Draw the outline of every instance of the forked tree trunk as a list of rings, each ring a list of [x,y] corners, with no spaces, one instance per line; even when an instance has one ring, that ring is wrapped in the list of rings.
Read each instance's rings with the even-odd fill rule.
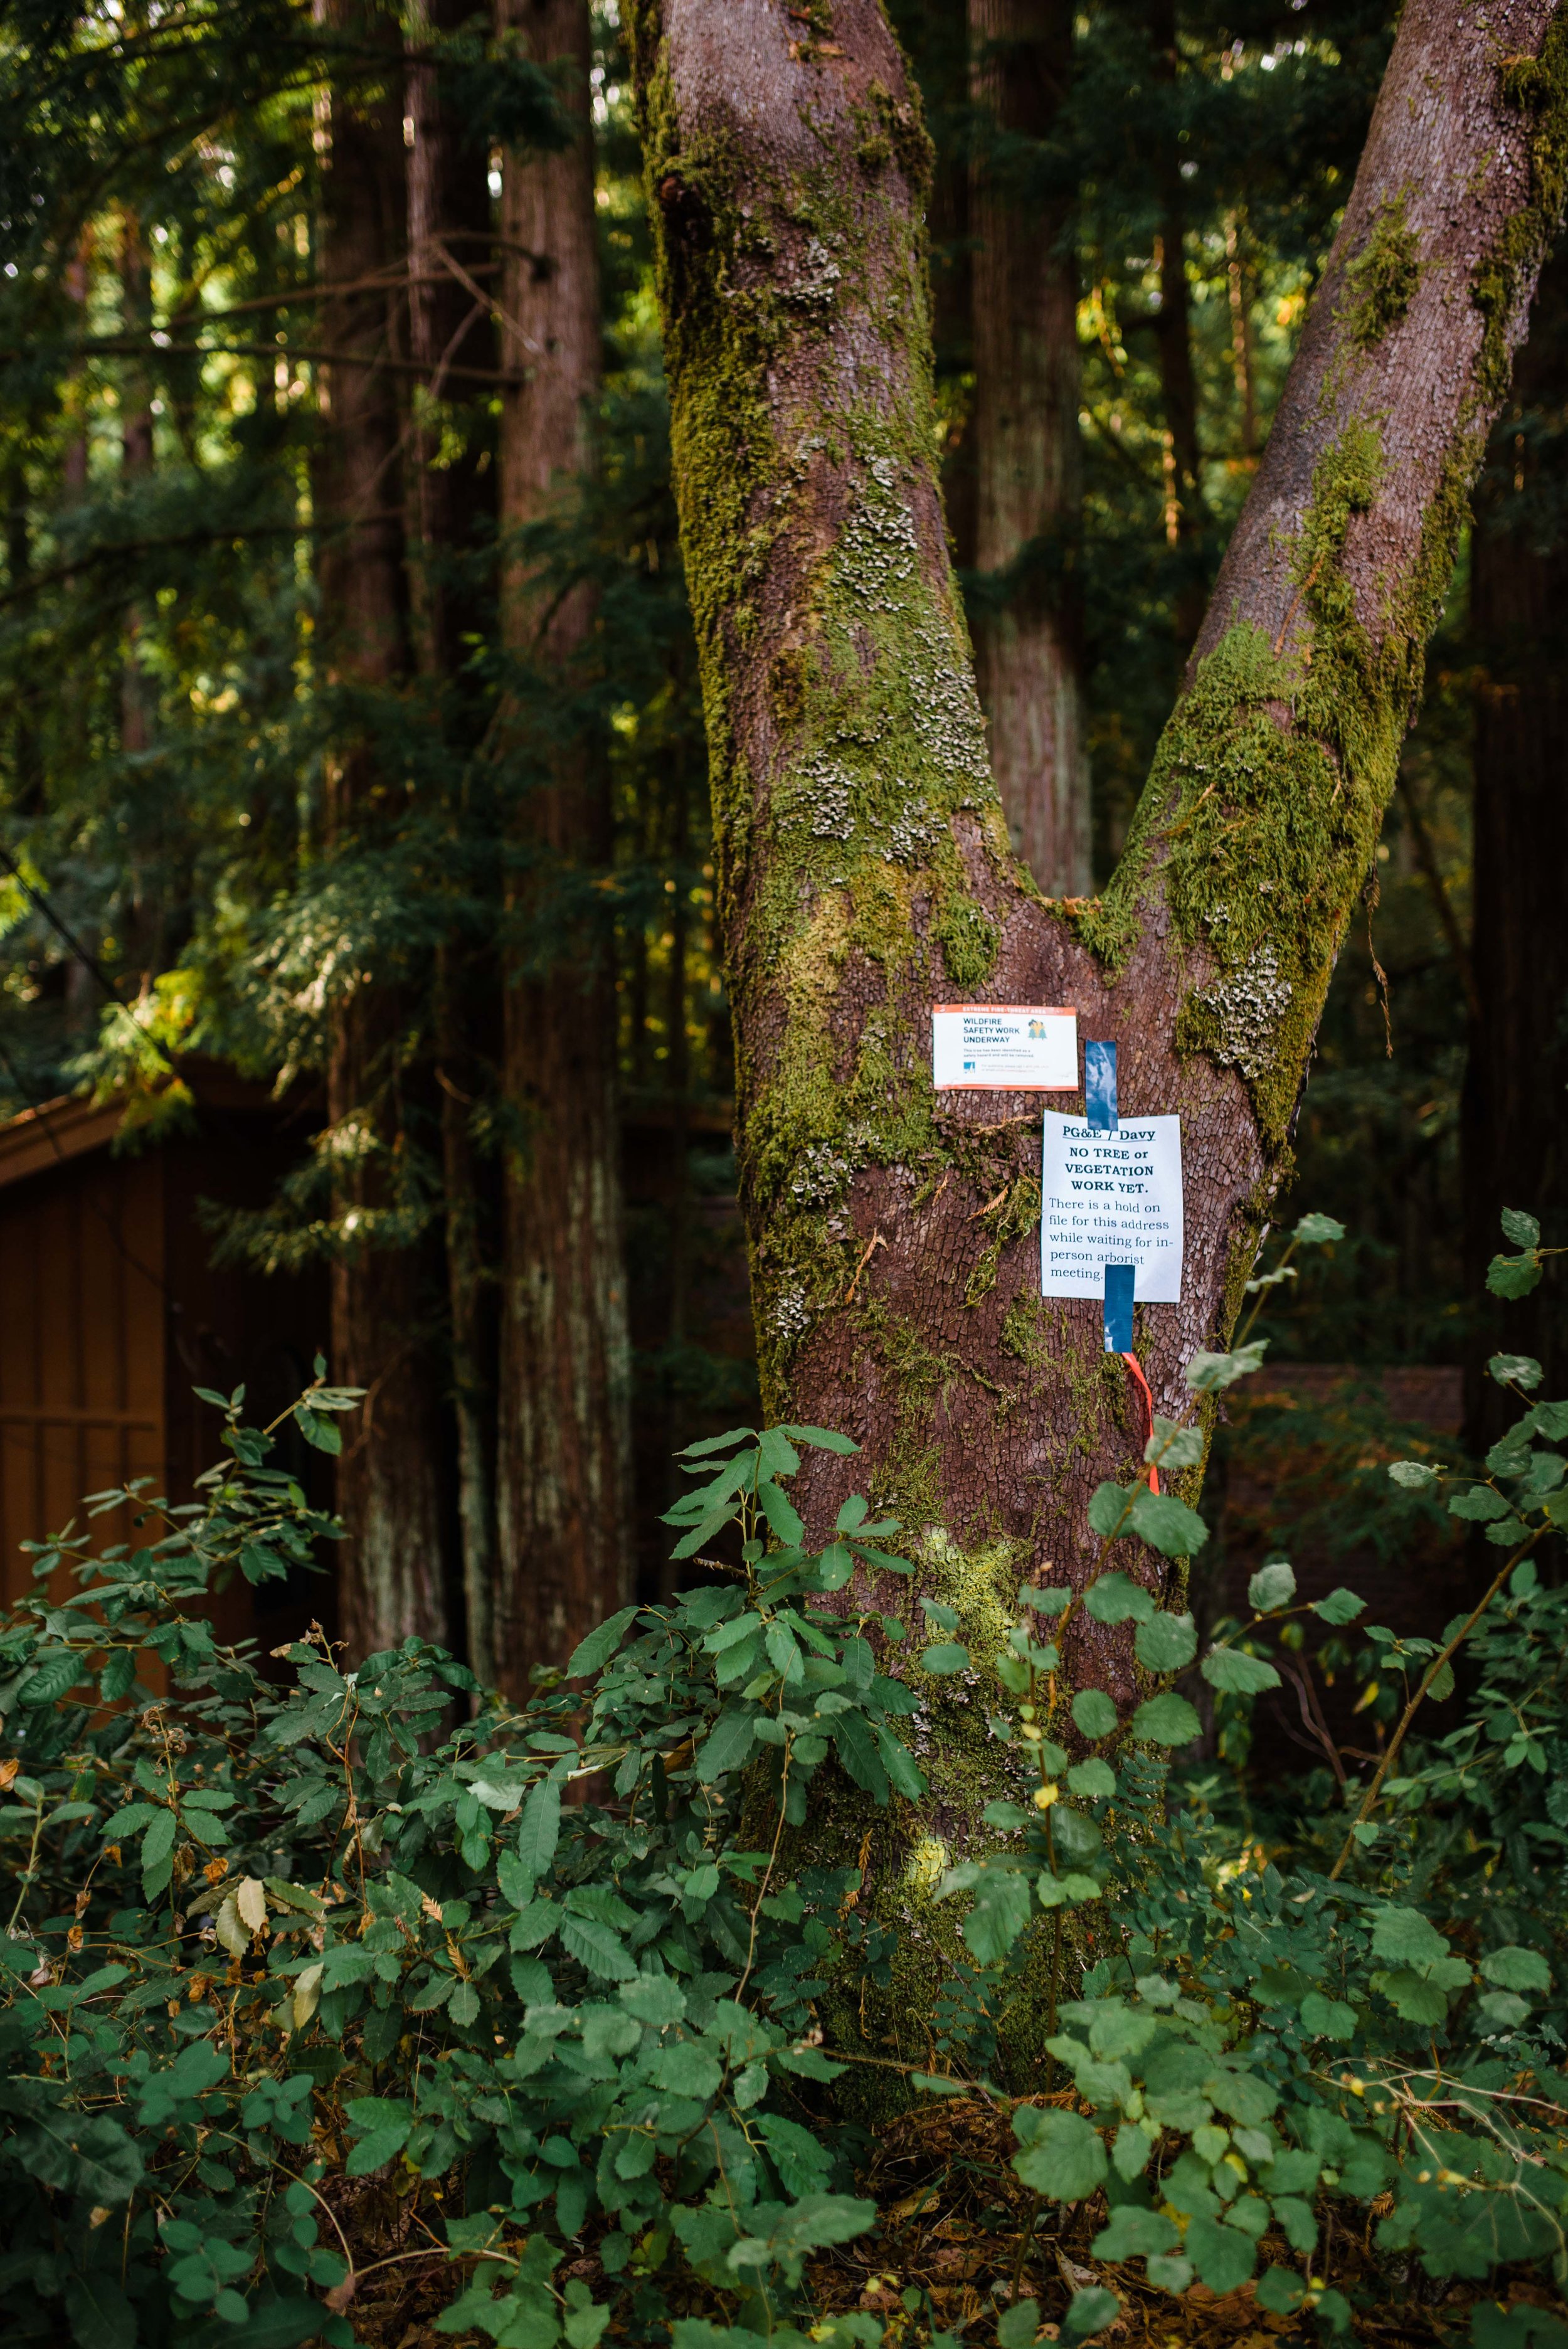
[[[502,1685],[522,1692],[531,1666],[562,1664],[579,1638],[624,1599],[628,1567],[630,1371],[615,1094],[617,1029],[608,927],[573,905],[588,875],[609,863],[608,777],[581,741],[566,740],[521,808],[516,844],[521,864],[511,913],[519,943],[505,988],[504,1088],[517,1123],[507,1174],[502,1282],[499,1503],[500,1565],[490,1637]],[[503,642],[521,660],[568,667],[592,623],[592,601],[582,586],[558,597],[517,533],[549,516],[587,466],[601,367],[593,157],[588,112],[590,44],[587,0],[501,0],[500,29],[540,63],[564,62],[581,134],[568,149],[542,156],[508,155],[502,188],[501,364],[511,378],[503,406],[500,456]],[[510,748],[536,756],[515,734]]]
[[[1016,854],[1047,896],[1085,895],[1091,886],[1089,783],[1081,680],[1081,622],[1075,562],[1081,514],[1077,255],[1070,239],[1070,203],[1026,202],[1009,176],[1003,140],[1049,136],[1065,97],[1072,66],[1073,0],[968,0],[975,96],[987,141],[972,173],[970,196],[975,390],[972,429],[976,476],[976,567],[994,577],[1020,567],[1002,603],[978,611],[974,632],[978,688],[990,727],[990,763]]]
[[[405,228],[400,53],[396,20],[363,0],[321,0],[321,21],[352,52],[353,96],[332,92],[323,178],[320,264],[325,285],[346,289],[323,302],[325,342],[344,357],[323,368],[325,412],[316,487],[321,524],[318,572],[327,679],[348,692],[392,688],[407,675],[408,657],[398,408],[391,372]],[[353,1661],[414,1633],[438,1640],[448,1636],[438,1471],[440,1374],[429,1344],[432,1312],[418,1248],[356,1244],[347,1229],[332,1269],[334,1379],[368,1389],[366,1405],[347,1425],[336,1499],[351,1532],[339,1565],[342,1626]],[[406,1005],[375,971],[361,974],[335,1012],[327,1073],[328,1117],[339,1134],[339,1224],[373,1216],[396,1195],[397,1154],[407,1147],[401,1061]],[[401,779],[387,772],[374,730],[347,711],[327,770],[328,844],[371,841],[399,802]],[[376,46],[387,51],[387,84],[364,95],[363,55]]]
[[[1561,882],[1568,859],[1568,534],[1562,524],[1563,468],[1555,427],[1568,376],[1568,253],[1561,249],[1543,273],[1507,412],[1494,431],[1478,499],[1471,543],[1471,618],[1476,663],[1471,960],[1476,997],[1462,1121],[1467,1272],[1473,1295],[1493,1254],[1512,1251],[1500,1232],[1499,1211],[1511,1206],[1538,1216],[1549,1245],[1568,1241],[1568,932],[1562,919]],[[1535,1355],[1544,1366],[1544,1394],[1562,1394],[1568,1373],[1568,1324],[1558,1283],[1548,1278],[1528,1299],[1490,1308],[1478,1332],[1469,1401],[1472,1431],[1484,1445],[1501,1434],[1507,1399],[1481,1368],[1494,1348]]]
[[[817,1537],[857,1484],[913,1524],[925,1592],[950,1600],[983,1661],[1025,1578],[1085,1580],[1096,1557],[1085,1504],[1102,1477],[1131,1474],[1140,1454],[1123,1364],[1104,1353],[1099,1304],[1040,1299],[1038,1096],[933,1092],[930,1013],[934,1000],[1077,1005],[1081,1036],[1118,1043],[1123,1112],[1181,1114],[1187,1239],[1181,1303],[1138,1309],[1136,1344],[1161,1413],[1191,1415],[1182,1366],[1228,1336],[1278,1185],[1324,997],[1352,902],[1368,869],[1478,460],[1562,197],[1562,47],[1551,0],[1507,0],[1460,26],[1446,0],[1408,0],[1360,171],[1263,460],[1116,876],[1102,904],[1048,907],[1023,882],[991,777],[934,480],[921,211],[927,149],[897,49],[876,0],[834,0],[830,38],[805,35],[772,0],[638,0],[631,15],[672,393],[676,482],[705,681],[727,977],[737,1030],[739,1147],[766,1411],[853,1434],[861,1459],[811,1455],[798,1495]],[[933,1789],[921,1819],[892,1820],[873,1853],[874,1900],[902,1930],[996,1781],[984,1661],[967,1681],[915,1681],[928,1711],[915,1742]],[[1130,1696],[1131,1667],[1111,1634],[1094,1666]]]

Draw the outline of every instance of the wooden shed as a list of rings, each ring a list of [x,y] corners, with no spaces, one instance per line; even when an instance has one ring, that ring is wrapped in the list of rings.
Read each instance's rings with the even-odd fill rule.
[[[249,1416],[271,1418],[308,1381],[313,1353],[328,1349],[328,1292],[325,1272],[288,1278],[215,1267],[200,1202],[261,1206],[310,1129],[305,1111],[283,1109],[263,1091],[214,1066],[195,1075],[195,1129],[129,1148],[122,1102],[52,1101],[0,1126],[0,1588],[8,1602],[29,1585],[32,1564],[19,1545],[57,1530],[77,1512],[81,1496],[145,1475],[172,1501],[191,1498],[195,1476],[218,1455],[218,1414],[192,1395],[198,1384],[226,1392],[245,1381]],[[263,1591],[253,1624],[248,1593],[238,1593],[219,1609],[228,1636],[265,1630],[284,1595]]]

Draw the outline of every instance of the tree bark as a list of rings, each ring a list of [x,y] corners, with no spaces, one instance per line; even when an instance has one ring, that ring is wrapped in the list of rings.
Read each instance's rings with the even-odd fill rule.
[[[1549,1245],[1568,1242],[1568,1143],[1563,1092],[1568,1081],[1568,939],[1561,916],[1561,877],[1568,863],[1568,540],[1561,525],[1563,478],[1559,420],[1568,369],[1568,252],[1560,250],[1543,273],[1507,411],[1494,430],[1478,497],[1471,543],[1471,622],[1476,665],[1471,954],[1476,999],[1461,1122],[1469,1291],[1480,1291],[1491,1256],[1514,1251],[1500,1232],[1499,1211],[1509,1206],[1537,1215]],[[1548,1277],[1528,1298],[1502,1305],[1490,1299],[1470,1365],[1470,1417],[1475,1436],[1488,1444],[1501,1433],[1502,1393],[1483,1373],[1493,1349],[1532,1354],[1543,1363],[1545,1394],[1561,1394],[1568,1379],[1568,1325],[1560,1278]]]
[[[1177,642],[1183,653],[1191,649],[1203,614],[1203,597],[1198,548],[1204,511],[1198,426],[1198,392],[1192,356],[1190,290],[1186,272],[1186,203],[1180,143],[1173,114],[1181,64],[1174,0],[1150,0],[1148,20],[1155,80],[1165,109],[1155,143],[1159,230],[1160,305],[1154,322],[1165,426],[1165,468],[1168,539],[1186,557],[1174,597],[1173,618]]]
[[[629,1569],[630,1376],[615,1091],[617,1024],[608,926],[581,909],[586,876],[609,864],[608,773],[582,733],[549,752],[522,743],[515,710],[502,745],[544,761],[548,771],[524,792],[515,845],[520,865],[511,919],[517,945],[505,991],[504,1089],[520,1130],[507,1172],[502,1285],[499,1506],[500,1560],[491,1637],[502,1685],[521,1692],[533,1666],[559,1666],[586,1630],[624,1600]],[[521,533],[568,502],[591,462],[592,413],[601,373],[593,155],[588,109],[590,41],[587,0],[500,0],[500,30],[540,63],[567,61],[569,101],[582,127],[572,145],[550,155],[506,157],[502,202],[501,367],[524,379],[504,396],[500,450],[504,644],[518,662],[566,675],[592,627],[593,602],[584,585],[552,594]]]
[[[439,69],[427,55],[417,55],[407,74],[409,352],[421,369],[409,434],[414,537],[409,585],[414,641],[426,690],[426,721],[439,724],[449,766],[472,748],[463,671],[467,637],[485,623],[480,553],[495,515],[494,472],[470,403],[458,420],[459,448],[444,450],[452,367],[495,367],[489,153],[443,100]],[[499,963],[491,947],[454,934],[438,953],[435,1015],[451,1394],[457,1441],[457,1505],[468,1661],[483,1682],[494,1680],[496,1662],[490,1633],[497,1566],[496,1474],[497,1332],[492,1264],[499,1204],[474,1129],[499,1052]],[[469,17],[466,0],[421,0],[410,20],[417,49],[428,52],[434,36],[459,29]]]
[[[358,362],[323,366],[324,425],[315,490],[323,526],[317,566],[326,680],[345,694],[344,730],[328,761],[325,827],[329,849],[372,843],[401,802],[402,778],[387,772],[384,741],[352,707],[355,697],[389,693],[407,678],[409,664],[400,423],[392,377],[377,362],[396,353],[399,318],[406,212],[400,47],[396,21],[368,0],[319,0],[322,25],[355,52],[353,90],[331,90],[323,177],[320,263],[324,285],[358,288],[324,300],[325,343]],[[337,1500],[351,1534],[339,1568],[343,1631],[355,1661],[412,1635],[448,1637],[439,1475],[439,1370],[431,1355],[432,1303],[422,1249],[407,1244],[376,1245],[377,1216],[395,1202],[407,1141],[404,1038],[407,1009],[396,986],[361,969],[334,1010],[327,1073],[328,1118],[339,1139],[338,1249],[332,1274],[335,1378],[369,1391],[339,1461]],[[387,50],[387,82],[366,86],[359,57],[377,47]]]
[[[1040,1299],[1038,1099],[932,1091],[930,1006],[946,1000],[1076,1005],[1081,1036],[1118,1043],[1123,1113],[1181,1115],[1187,1239],[1181,1303],[1138,1308],[1135,1341],[1160,1413],[1191,1417],[1183,1365],[1226,1339],[1290,1154],[1289,1138],[1332,966],[1374,849],[1479,457],[1562,198],[1562,42],[1552,0],[1511,0],[1460,28],[1443,0],[1408,0],[1363,161],[1268,444],[1117,873],[1102,904],[1045,905],[1016,865],[990,772],[934,479],[921,218],[927,150],[897,49],[876,0],[834,0],[830,41],[805,38],[769,0],[637,0],[630,16],[670,377],[676,482],[705,684],[726,962],[738,1039],[738,1145],[767,1413],[844,1429],[864,1447],[851,1463],[810,1454],[796,1494],[816,1538],[857,1485],[912,1526],[922,1591],[954,1604],[977,1665],[941,1682],[902,1665],[923,1700],[913,1742],[931,1790],[919,1816],[885,1818],[871,1847],[871,1899],[919,1972],[923,1896],[1005,1775],[987,1732],[989,1662],[1022,1579],[1086,1582],[1097,1563],[1085,1506],[1100,1479],[1133,1474],[1140,1446],[1122,1363],[1104,1352],[1099,1304]],[[1122,1635],[1090,1630],[1099,1684],[1134,1692]],[[1148,1582],[1159,1563],[1141,1551],[1117,1561]]]
[[[1021,202],[995,141],[1050,136],[1070,80],[1074,16],[1070,0],[969,0],[974,97],[991,136],[972,173],[976,567],[999,585],[1008,573],[1004,601],[976,609],[974,628],[977,688],[990,725],[990,763],[1016,854],[1047,896],[1079,896],[1090,890],[1090,800],[1081,675],[1081,618],[1075,565],[1081,515],[1077,260],[1069,202]]]
[[[411,523],[417,534],[409,577],[413,624],[420,667],[432,679],[453,680],[463,656],[462,636],[479,626],[484,616],[476,557],[481,531],[495,519],[494,481],[470,414],[461,419],[461,445],[456,453],[443,457],[441,403],[466,397],[452,367],[495,368],[489,152],[443,100],[438,67],[424,55],[410,65],[406,86],[409,137],[407,158],[409,347],[419,370],[410,440]],[[434,36],[458,31],[472,16],[463,0],[415,0],[409,21],[416,44],[427,50]]]

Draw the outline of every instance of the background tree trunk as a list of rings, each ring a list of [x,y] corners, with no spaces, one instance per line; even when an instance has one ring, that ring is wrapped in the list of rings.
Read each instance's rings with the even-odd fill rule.
[[[1166,431],[1164,458],[1168,540],[1185,556],[1173,605],[1177,643],[1184,652],[1191,647],[1202,617],[1204,596],[1198,545],[1204,512],[1198,425],[1198,395],[1191,345],[1191,305],[1185,248],[1187,212],[1176,111],[1181,60],[1174,0],[1150,0],[1148,20],[1155,83],[1162,101],[1154,156],[1158,194],[1160,305],[1154,323]]]
[[[971,182],[977,569],[995,575],[1021,567],[999,605],[978,605],[973,626],[978,689],[990,726],[990,763],[1016,853],[1047,896],[1077,896],[1090,890],[1090,799],[1081,678],[1081,624],[1075,564],[1081,518],[1077,254],[1070,239],[1071,203],[1025,201],[1010,142],[1050,137],[1071,74],[1074,10],[1068,0],[969,0],[969,21],[980,149]]]
[[[497,289],[487,146],[469,133],[443,98],[438,67],[418,53],[407,75],[407,191],[410,355],[418,365],[410,445],[415,543],[410,579],[415,643],[449,777],[473,747],[462,669],[471,636],[488,617],[480,588],[483,534],[495,519],[495,476],[470,404],[461,451],[440,462],[449,368],[495,367],[492,302]],[[494,1282],[488,1273],[500,1217],[492,1166],[477,1145],[475,1129],[499,1055],[499,960],[488,943],[480,947],[459,927],[438,955],[435,1013],[451,1392],[457,1439],[457,1501],[468,1661],[482,1682],[493,1681],[497,1665],[490,1635],[497,1566],[496,1479],[497,1338]],[[432,0],[416,9],[410,26],[418,51],[469,20],[466,0]]]
[[[320,265],[325,285],[348,288],[323,301],[324,342],[355,357],[323,367],[325,419],[316,494],[323,525],[318,572],[327,676],[345,693],[390,688],[407,675],[409,661],[398,405],[391,375],[379,363],[396,350],[406,224],[401,56],[396,20],[360,0],[322,0],[322,23],[354,50],[352,94],[332,92],[323,181]],[[337,1502],[352,1531],[340,1570],[343,1630],[355,1661],[412,1633],[440,1640],[448,1635],[438,1470],[440,1375],[430,1349],[431,1306],[422,1250],[407,1246],[353,1246],[351,1237],[333,1262],[334,1377],[370,1391],[339,1462]],[[375,1215],[396,1192],[400,1155],[407,1150],[402,1066],[405,1005],[373,972],[356,981],[335,1016],[327,1075],[328,1116],[344,1139],[338,1220]],[[346,710],[327,774],[326,831],[331,847],[373,834],[403,787],[386,774],[379,744],[362,715]],[[377,88],[363,81],[363,51],[375,46],[387,50],[387,80]]]
[[[1102,1477],[1131,1474],[1140,1448],[1122,1363],[1104,1351],[1099,1303],[1040,1299],[1038,1097],[932,1092],[930,1005],[956,999],[1077,1005],[1081,1035],[1118,1043],[1123,1113],[1181,1115],[1187,1240],[1181,1303],[1138,1308],[1136,1342],[1160,1412],[1191,1414],[1181,1370],[1199,1348],[1224,1343],[1289,1154],[1289,1135],[1334,958],[1373,853],[1479,457],[1563,195],[1556,71],[1538,66],[1553,0],[1512,0],[1461,30],[1443,0],[1409,0],[1347,212],[1188,676],[1104,905],[1047,908],[1018,874],[991,778],[934,481],[920,211],[927,151],[896,47],[875,0],[835,0],[830,43],[806,37],[765,0],[637,0],[631,20],[666,335],[676,479],[705,684],[727,976],[738,1035],[738,1142],[767,1412],[846,1430],[864,1449],[849,1464],[813,1455],[797,1492],[816,1537],[856,1485],[911,1524],[923,1590],[954,1605],[975,1653],[992,1654],[1021,1578],[1086,1581],[1096,1563],[1085,1504]],[[987,1671],[931,1681],[903,1664],[922,1699],[913,1744],[932,1789],[920,1816],[884,1819],[871,1849],[871,1895],[915,1974],[941,1923],[921,1903],[1003,1776],[986,1729]],[[1134,1692],[1121,1635],[1093,1632],[1099,1684]],[[1147,1580],[1159,1562],[1142,1551],[1117,1562]]]
[[[608,775],[580,729],[550,757],[550,771],[523,798],[517,845],[521,861],[511,918],[518,945],[505,988],[504,1091],[520,1126],[507,1172],[502,1285],[498,1576],[491,1640],[503,1685],[521,1691],[531,1665],[561,1664],[582,1634],[623,1601],[629,1568],[630,1381],[615,1088],[617,1032],[608,926],[582,911],[585,875],[608,865]],[[592,595],[583,585],[554,594],[518,533],[546,517],[588,467],[601,362],[586,0],[501,0],[500,27],[538,62],[569,61],[569,101],[583,128],[574,143],[552,154],[507,157],[503,187],[502,366],[511,375],[501,423],[502,638],[520,661],[568,669],[592,623]]]
[[[1476,661],[1471,957],[1477,998],[1461,1122],[1469,1284],[1479,1293],[1491,1256],[1512,1250],[1498,1226],[1504,1206],[1536,1214],[1551,1244],[1568,1241],[1568,935],[1562,917],[1561,879],[1568,865],[1568,537],[1562,522],[1565,469],[1564,402],[1568,396],[1568,253],[1560,250],[1543,273],[1507,411],[1494,430],[1477,500],[1471,546],[1471,621]],[[1502,1305],[1490,1299],[1473,1351],[1469,1402],[1474,1436],[1489,1444],[1502,1431],[1501,1392],[1484,1377],[1484,1361],[1494,1349],[1534,1354],[1544,1365],[1544,1393],[1561,1394],[1568,1376],[1568,1338],[1559,1285],[1547,1280],[1527,1299]]]

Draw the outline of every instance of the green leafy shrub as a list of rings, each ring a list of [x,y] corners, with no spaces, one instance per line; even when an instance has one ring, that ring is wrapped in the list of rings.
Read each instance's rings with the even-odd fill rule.
[[[38,1556],[38,1590],[0,1625],[0,1703],[15,1904],[0,1947],[5,2302],[16,2338],[116,2349],[144,2344],[353,2342],[355,2303],[380,2268],[417,2262],[449,2278],[440,2325],[519,2349],[594,2349],[607,2327],[687,2349],[801,2344],[811,2258],[871,2229],[863,2134],[836,2113],[832,2087],[864,2051],[823,2044],[814,2002],[838,1974],[890,1980],[887,1930],[859,1916],[854,1870],[780,1865],[824,1771],[874,1807],[925,1791],[899,1727],[915,1706],[896,1663],[911,1626],[875,1599],[913,1571],[861,1497],[814,1552],[785,1489],[806,1445],[854,1450],[827,1430],[737,1430],[685,1455],[697,1481],[671,1517],[709,1578],[668,1604],[624,1609],[519,1712],[485,1701],[460,1663],[414,1640],[345,1673],[319,1633],[284,1651],[286,1681],[217,1640],[199,1610],[217,1578],[280,1576],[329,1532],[234,1399],[225,1403],[225,1459],[183,1513],[115,1493],[92,1506],[139,1511],[146,1541],[102,1552],[74,1533]],[[1269,1642],[1303,1612],[1283,1560],[1253,1577],[1251,1619],[1202,1653],[1191,1618],[1145,1587],[1139,1547],[1179,1563],[1206,1538],[1200,1516],[1146,1475],[1093,1498],[1100,1568],[1085,1589],[1024,1588],[995,1666],[999,1781],[1029,1799],[990,1804],[980,1841],[948,1874],[953,1958],[924,2068],[902,2068],[911,2098],[969,2096],[1011,2116],[1014,2169],[1039,2209],[1099,2199],[1092,2249],[1108,2277],[1075,2292],[1061,2323],[1084,2338],[1117,2319],[1116,2271],[1130,2261],[1159,2291],[1254,2289],[1263,2308],[1343,2329],[1354,2313],[1320,2262],[1325,2209],[1346,2203],[1387,2262],[1491,2289],[1519,2262],[1568,2285],[1568,2085],[1561,2076],[1564,1720],[1563,1594],[1542,1583],[1533,1552],[1562,1519],[1563,1408],[1533,1400],[1532,1364],[1499,1358],[1522,1420],[1456,1501],[1508,1543],[1487,1598],[1440,1642],[1401,1643],[1408,1702],[1374,1778],[1281,1866],[1223,1828],[1171,1768],[1198,1725],[1184,1674],[1245,1702],[1276,1680]],[[996,2017],[1047,1984],[1044,2069],[1021,2096],[996,2083]],[[1475,2349],[1563,2349],[1556,2318],[1480,2301]],[[1458,1726],[1418,1746],[1416,1724],[1468,1639],[1479,1684]],[[925,1601],[927,1672],[970,1664],[953,1611]],[[1200,1457],[1196,1429],[1156,1422],[1148,1464],[1177,1472]],[[1259,1345],[1191,1364],[1193,1392],[1217,1392],[1258,1365]],[[997,2323],[1000,2349],[1031,2349],[1042,2311],[1016,2287]],[[883,2324],[865,2311],[817,2321],[810,2338],[876,2349]],[[317,1444],[355,1398],[316,1382],[294,1415]],[[1362,1605],[1341,1590],[1313,1610],[1348,1635]],[[1115,1690],[1085,1666],[1122,1641]]]

